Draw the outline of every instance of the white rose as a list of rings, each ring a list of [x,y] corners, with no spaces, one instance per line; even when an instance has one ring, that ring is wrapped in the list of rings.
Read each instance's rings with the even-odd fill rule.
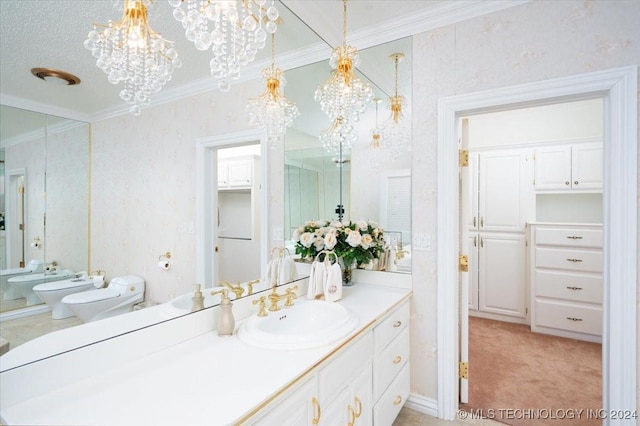
[[[362,220],[358,221],[357,220],[356,224],[360,230],[364,231],[367,230],[368,226],[368,224],[366,221]]]
[[[360,233],[356,230],[352,230],[354,231],[349,232],[346,241],[351,247],[356,247],[361,244],[362,237]]]
[[[318,236],[316,236],[314,240],[314,246],[315,246],[317,251],[320,251],[324,249],[324,240],[322,237]]]
[[[318,237],[322,237],[324,235],[323,230],[323,228],[319,228],[314,231],[314,234]]]
[[[337,242],[337,238],[335,233],[333,232],[329,232],[325,235],[324,240],[324,244],[325,246],[328,250],[332,250],[335,246]]]
[[[343,226],[343,224],[339,221],[335,221],[331,223],[331,227],[338,228],[342,228]]]
[[[295,229],[292,235],[292,241],[297,243],[300,239],[300,232],[301,234],[300,228],[296,228],[298,229]]]
[[[373,243],[373,239],[371,235],[369,234],[363,234],[361,240],[361,244],[364,249],[368,249],[372,244]]]
[[[309,248],[314,241],[315,237],[313,233],[308,232],[304,232],[300,237],[300,242],[304,247]]]

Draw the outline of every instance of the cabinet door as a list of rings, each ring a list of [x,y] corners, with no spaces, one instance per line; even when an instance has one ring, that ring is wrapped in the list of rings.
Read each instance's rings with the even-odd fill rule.
[[[359,374],[352,380],[350,388],[350,395],[348,411],[349,421],[354,420],[353,425],[367,426],[372,424],[373,409],[372,372],[372,363],[368,362]]]
[[[572,148],[572,157],[571,161],[572,167],[572,189],[577,190],[602,189],[603,177],[603,168],[602,143],[575,144]]]
[[[228,165],[229,185],[231,187],[250,187],[252,183],[253,171],[253,159],[244,159],[242,160],[230,160]]]
[[[461,185],[462,195],[467,203],[462,203],[463,212],[462,213],[465,221],[469,230],[477,230],[479,225],[478,212],[478,172],[477,168],[478,160],[478,154],[469,153],[469,159],[468,166],[460,168],[461,177],[462,181]]]
[[[564,190],[571,189],[571,181],[572,177],[571,164],[571,147],[567,145],[539,148],[535,150],[535,190]]]
[[[347,425],[350,420],[350,414],[348,408],[350,404],[350,394],[348,386],[345,386],[329,403],[323,403],[321,415],[320,424],[325,425]]]
[[[218,188],[224,188],[228,187],[228,160],[218,160],[217,174]]]
[[[527,150],[509,150],[479,154],[479,226],[481,231],[497,231],[524,232],[526,223],[528,202],[527,193],[527,187],[531,192],[531,181],[526,179],[528,169],[526,161]]]
[[[526,317],[525,309],[526,305],[526,274],[525,261],[526,251],[524,234],[507,234],[481,233],[479,237],[480,241],[479,258],[479,303],[481,311],[522,318]]]
[[[305,383],[291,391],[285,398],[280,398],[279,403],[272,407],[265,409],[266,413],[258,416],[250,421],[249,424],[254,425],[272,426],[273,425],[285,425],[294,426],[318,424],[316,420],[322,420],[320,409],[316,398],[317,386],[317,381],[315,376],[311,376]]]

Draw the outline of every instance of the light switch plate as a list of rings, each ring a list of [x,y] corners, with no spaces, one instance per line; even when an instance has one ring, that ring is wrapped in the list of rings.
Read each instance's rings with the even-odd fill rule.
[[[284,233],[283,228],[279,227],[274,227],[272,233],[272,239],[275,241],[284,241]]]
[[[413,236],[412,246],[413,250],[423,250],[427,251],[431,250],[431,238],[430,234],[422,233],[415,233]]]

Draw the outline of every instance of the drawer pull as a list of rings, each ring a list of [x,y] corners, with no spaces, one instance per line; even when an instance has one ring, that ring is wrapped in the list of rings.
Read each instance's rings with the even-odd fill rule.
[[[393,361],[394,364],[397,364],[401,362],[402,360],[402,358],[399,354],[398,357],[397,355]]]
[[[581,239],[584,237],[578,236],[568,236],[565,238],[575,240]]]
[[[321,417],[321,408],[319,402],[317,398],[313,397],[312,399],[312,403],[314,407],[314,412],[315,410],[314,416],[312,420],[312,424],[314,425],[318,425],[320,421]]]
[[[394,405],[399,405],[402,401],[402,396],[400,395],[398,395],[393,402]]]
[[[582,288],[580,287],[572,286],[568,286],[565,288],[572,290],[582,290]]]
[[[569,258],[565,259],[570,262],[575,262],[573,263],[582,262],[582,260],[581,259]]]
[[[567,317],[567,319],[575,322],[584,321],[580,318],[570,317]]]
[[[401,326],[402,325],[402,321],[399,320],[397,321],[393,324],[394,329],[395,328],[397,328]]]
[[[355,413],[355,417],[358,418],[361,416],[362,412],[362,403],[359,397],[356,396],[355,398],[356,408]]]
[[[356,416],[357,417],[353,408],[349,403],[348,407],[347,407],[348,409],[350,420],[347,425],[350,426],[354,426],[356,420]]]

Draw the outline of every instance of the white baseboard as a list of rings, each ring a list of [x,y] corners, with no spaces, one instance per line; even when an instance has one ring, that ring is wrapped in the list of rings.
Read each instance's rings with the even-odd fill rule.
[[[429,415],[433,417],[438,417],[438,404],[437,400],[429,398],[413,393],[411,393],[408,398],[406,404],[405,402],[405,407],[412,409],[421,413]]]
[[[5,321],[17,319],[46,312],[51,311],[51,308],[45,304],[38,305],[5,312],[0,315],[0,321]]]

